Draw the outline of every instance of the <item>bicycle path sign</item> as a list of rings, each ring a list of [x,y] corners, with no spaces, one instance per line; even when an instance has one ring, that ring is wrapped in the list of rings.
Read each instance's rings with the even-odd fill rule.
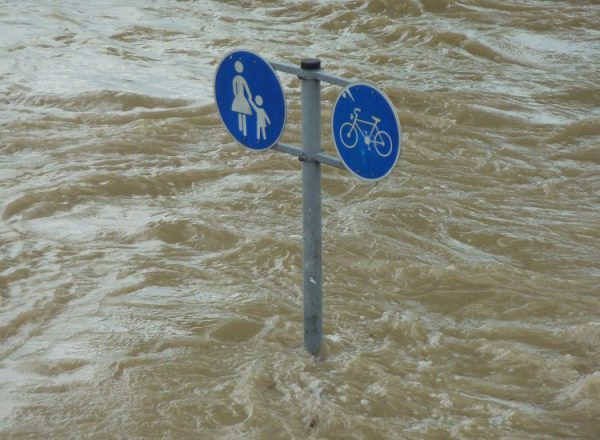
[[[370,181],[380,180],[387,176],[394,168],[399,158],[401,149],[401,130],[398,116],[389,98],[381,91],[371,85],[363,83],[355,83],[346,87],[338,97],[334,106],[331,125],[334,144],[342,161],[347,169],[359,178]]]
[[[286,103],[282,86],[276,73],[269,63],[257,54],[247,51],[234,51],[227,54],[222,60],[217,68],[214,84],[215,97],[220,116],[227,129],[236,141],[249,148],[256,151],[266,150],[276,145],[283,132],[286,118]]]

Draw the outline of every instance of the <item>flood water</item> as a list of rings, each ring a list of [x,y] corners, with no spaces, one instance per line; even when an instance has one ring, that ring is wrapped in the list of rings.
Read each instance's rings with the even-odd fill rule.
[[[599,1],[435,0],[239,0],[91,2],[0,2],[0,438],[335,439],[598,439],[600,434],[600,7]],[[316,359],[303,350],[301,165],[294,157],[277,152],[251,153],[235,142],[221,123],[213,97],[213,78],[220,59],[234,48],[255,51],[267,59],[298,65],[302,57],[320,57],[325,72],[376,84],[391,97],[402,125],[402,157],[389,177],[377,183],[363,182],[345,171],[323,165],[324,342]],[[299,80],[281,72],[289,112],[282,142],[300,144]],[[323,149],[334,156],[329,118],[340,87],[322,84]]]

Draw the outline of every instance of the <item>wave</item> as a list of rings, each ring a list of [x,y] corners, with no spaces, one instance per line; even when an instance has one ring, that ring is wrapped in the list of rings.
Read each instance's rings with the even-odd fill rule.
[[[111,111],[116,111],[125,112],[137,109],[170,109],[188,106],[190,101],[179,99],[173,99],[109,90],[92,91],[74,95],[39,94],[35,95],[28,94],[24,94],[8,97],[15,104],[25,107],[33,107],[54,108],[70,112]]]
[[[550,143],[572,143],[584,137],[595,137],[600,136],[600,117],[590,117],[572,123],[560,129],[559,132],[550,138]],[[597,147],[587,150],[586,148],[575,155],[583,159],[587,158],[593,161],[598,161],[598,148]]]

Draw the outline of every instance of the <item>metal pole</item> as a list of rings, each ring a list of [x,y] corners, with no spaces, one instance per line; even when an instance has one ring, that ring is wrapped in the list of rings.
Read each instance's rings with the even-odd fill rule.
[[[304,346],[310,354],[315,355],[319,352],[322,339],[322,273],[321,252],[322,234],[321,211],[321,176],[320,163],[311,157],[321,152],[321,139],[320,82],[313,76],[320,69],[321,63],[319,59],[302,59],[301,64],[302,73],[300,74],[301,84],[302,118],[302,149],[305,156],[302,169],[303,189],[303,282],[304,308]]]

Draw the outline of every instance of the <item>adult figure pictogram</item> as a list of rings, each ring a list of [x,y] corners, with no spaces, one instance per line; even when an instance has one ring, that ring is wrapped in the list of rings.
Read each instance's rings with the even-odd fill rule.
[[[240,61],[236,61],[234,65],[235,70],[237,73],[233,79],[233,89],[234,99],[231,107],[232,111],[238,114],[238,127],[245,137],[247,134],[247,123],[246,118],[252,114],[250,103],[252,99],[252,95],[245,78],[241,75],[244,69],[243,65]]]

